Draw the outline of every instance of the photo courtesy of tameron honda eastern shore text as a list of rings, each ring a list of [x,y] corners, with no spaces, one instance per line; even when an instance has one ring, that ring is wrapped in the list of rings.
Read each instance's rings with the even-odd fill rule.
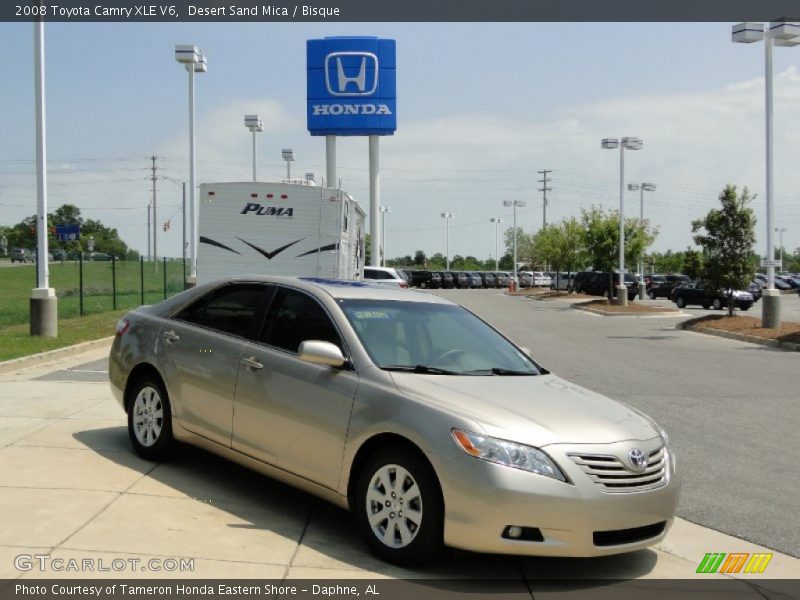
[[[435,556],[442,545],[489,553],[585,557],[629,552],[659,543],[671,525],[678,500],[679,481],[667,434],[649,418],[630,407],[563,380],[540,366],[529,354],[465,308],[431,294],[366,282],[273,276],[239,276],[207,282],[153,306],[136,308],[119,321],[109,360],[111,389],[127,414],[130,440],[136,453],[152,461],[164,459],[179,442],[194,444],[351,510],[371,550],[388,561],[412,564]]]

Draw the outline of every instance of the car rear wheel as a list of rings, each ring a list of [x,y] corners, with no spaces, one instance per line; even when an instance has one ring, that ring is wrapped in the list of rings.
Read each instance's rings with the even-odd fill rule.
[[[355,508],[358,525],[370,548],[377,556],[389,562],[406,565],[422,563],[436,556],[443,546],[443,505],[438,481],[430,465],[416,452],[400,447],[382,449],[368,459],[360,473],[356,491]]]
[[[684,298],[682,296],[678,296],[675,300],[675,302],[678,308],[683,308],[686,306]]]
[[[136,453],[147,460],[158,461],[167,457],[174,448],[175,444],[171,424],[171,411],[168,397],[161,382],[151,377],[145,377],[136,384],[131,393],[132,400],[128,413],[128,430],[130,441]]]
[[[652,290],[648,292],[648,296],[651,300],[655,300],[656,299],[656,295],[654,291],[652,291]]]
[[[715,298],[713,301],[712,306],[714,310],[719,310],[723,307],[723,303],[722,302],[719,298]]]

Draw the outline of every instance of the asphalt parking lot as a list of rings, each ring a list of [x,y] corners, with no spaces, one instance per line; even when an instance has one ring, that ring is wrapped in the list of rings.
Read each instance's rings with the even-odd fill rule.
[[[796,394],[771,387],[769,393],[753,396],[758,379],[774,382],[795,372],[798,356],[672,329],[677,318],[607,319],[574,310],[561,301],[542,302],[509,297],[498,291],[453,291],[437,292],[459,300],[533,351],[540,361],[564,377],[642,408],[669,428],[684,477],[684,494],[679,518],[663,543],[655,548],[621,556],[592,559],[524,559],[453,552],[432,566],[407,571],[381,562],[367,552],[347,513],[307,495],[195,449],[185,448],[172,462],[156,465],[135,457],[128,444],[124,416],[111,396],[106,379],[107,347],[0,374],[0,578],[86,577],[87,573],[15,568],[15,557],[39,553],[66,559],[149,559],[192,558],[194,570],[168,576],[280,579],[287,578],[503,578],[519,581],[521,588],[534,591],[542,578],[690,578],[706,552],[776,552],[768,570],[769,578],[800,578],[796,505],[800,485],[793,475],[798,454]],[[165,577],[165,572],[138,568],[87,575],[119,577]],[[742,598],[763,598],[755,589],[742,584]]]

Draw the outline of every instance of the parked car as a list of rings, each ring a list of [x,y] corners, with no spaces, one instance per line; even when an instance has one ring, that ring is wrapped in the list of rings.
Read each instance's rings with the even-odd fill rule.
[[[532,272],[533,282],[533,286],[538,287],[549,287],[552,282],[551,278],[543,272],[536,271]]]
[[[519,288],[529,288],[533,287],[534,283],[533,273],[529,271],[518,271],[517,275],[519,283]]]
[[[679,274],[665,274],[667,275],[651,276],[651,283],[647,293],[649,298],[652,300],[659,298],[663,298],[670,299],[672,290],[677,286],[690,282],[691,280],[687,275]]]
[[[652,287],[658,286],[667,280],[663,274],[657,274],[653,273],[655,274],[645,275],[644,279],[647,291]]]
[[[573,280],[576,273],[562,272],[552,274],[551,278],[550,289],[554,290],[558,289],[560,291],[564,290],[572,292]]]
[[[747,290],[753,297],[755,303],[762,298],[763,292],[761,284],[757,281],[752,281],[748,286]]]
[[[438,272],[424,271],[415,271],[410,271],[411,279],[410,285],[414,287],[425,288],[438,289],[442,287],[441,276]]]
[[[482,287],[486,289],[491,288],[495,288],[496,286],[494,274],[489,272],[481,272],[480,275],[482,282]]]
[[[35,258],[33,254],[28,250],[21,248],[14,248],[9,251],[9,256],[11,263],[17,262],[22,263],[35,262]]]
[[[792,275],[775,275],[776,279],[779,279],[789,285],[791,289],[795,289],[800,287],[800,279]]]
[[[592,271],[590,272],[581,272],[576,274],[574,282],[574,291],[577,293],[614,298],[617,296],[617,289],[619,277],[618,273],[605,272],[601,271]],[[638,293],[638,283],[636,277],[631,273],[624,273],[624,280],[627,290],[628,300],[633,301]]]
[[[459,272],[455,271],[451,272],[453,279],[454,283],[454,287],[458,289],[468,289],[471,284],[471,278],[468,273],[464,272]]]
[[[468,272],[468,276],[470,277],[470,288],[475,289],[484,287],[480,273],[476,272]]]
[[[409,286],[406,280],[398,274],[396,270],[393,268],[366,266],[364,268],[364,280],[374,281],[376,283],[390,287],[404,288],[408,288]]]
[[[451,272],[443,271],[439,273],[442,284],[442,289],[452,289],[454,286],[453,276]]]
[[[409,285],[409,287],[411,286],[411,282],[412,278],[410,270],[406,269],[395,268],[395,270],[400,277],[404,279]]]
[[[509,273],[505,272],[494,272],[496,285],[497,288],[507,288],[509,281]]]
[[[719,290],[708,290],[702,282],[689,282],[675,287],[672,291],[671,296],[671,300],[680,308],[693,305],[699,305],[706,309],[711,308],[719,310],[727,306],[726,292]],[[748,311],[755,301],[753,296],[748,292],[735,290],[733,293],[733,298],[734,306],[744,311]]]
[[[138,307],[118,322],[108,362],[111,391],[126,415],[131,448],[146,461],[161,461],[181,442],[196,445],[348,509],[372,551],[384,560],[402,564],[425,563],[440,556],[443,544],[476,552],[526,555],[595,556],[636,551],[662,541],[673,521],[681,482],[668,436],[653,420],[633,408],[554,376],[490,325],[457,304],[427,293],[384,288],[369,282],[256,276],[232,277],[200,285],[153,306]]]

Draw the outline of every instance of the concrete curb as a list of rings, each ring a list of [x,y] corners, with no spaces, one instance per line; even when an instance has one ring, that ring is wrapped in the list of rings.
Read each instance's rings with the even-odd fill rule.
[[[634,317],[638,318],[661,317],[676,317],[685,316],[685,313],[678,311],[672,311],[668,310],[648,312],[626,313],[607,311],[602,310],[585,306],[586,303],[577,303],[572,305],[572,308],[578,310],[602,316],[613,317]]]
[[[0,374],[3,374],[37,365],[54,359],[67,357],[83,353],[100,347],[112,341],[115,336],[112,336],[81,343],[41,353],[0,362]]]
[[[681,329],[714,336],[766,346],[785,351],[791,351],[800,352],[800,344],[789,342],[785,342],[777,340],[765,339],[757,336],[753,336],[706,327],[697,324],[703,317],[692,319],[676,324],[676,329]]]

